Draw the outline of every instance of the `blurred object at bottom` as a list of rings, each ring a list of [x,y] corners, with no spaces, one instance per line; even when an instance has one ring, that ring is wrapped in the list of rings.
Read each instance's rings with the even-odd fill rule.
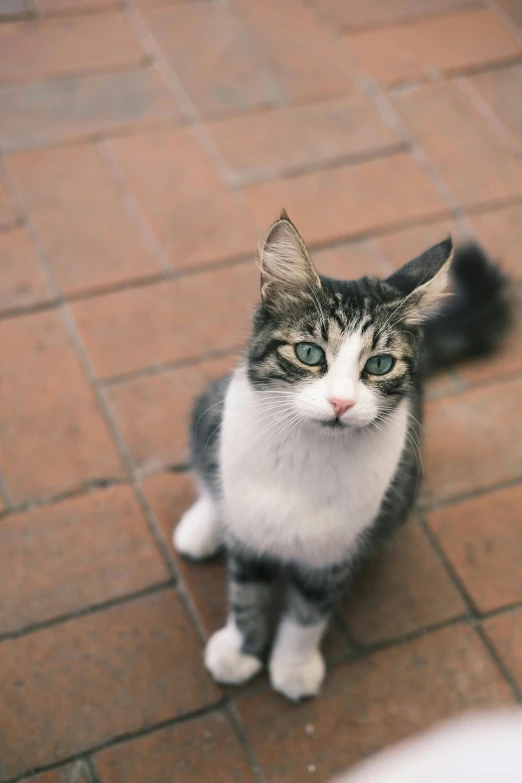
[[[517,709],[489,714],[473,714],[452,721],[380,753],[349,773],[336,779],[333,783],[421,783],[513,783],[520,783],[522,779],[522,710]]]

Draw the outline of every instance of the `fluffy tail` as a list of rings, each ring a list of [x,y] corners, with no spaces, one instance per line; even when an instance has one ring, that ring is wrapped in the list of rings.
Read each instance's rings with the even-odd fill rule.
[[[429,374],[462,360],[492,353],[498,347],[511,324],[511,306],[508,281],[497,265],[493,263],[479,246],[471,243],[456,249],[452,264],[453,286],[454,294],[448,298],[442,308],[426,321],[424,347],[425,371]]]

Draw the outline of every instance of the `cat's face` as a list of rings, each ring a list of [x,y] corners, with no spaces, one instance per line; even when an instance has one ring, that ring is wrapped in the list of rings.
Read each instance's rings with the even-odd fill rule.
[[[445,289],[452,250],[451,241],[441,243],[384,281],[368,277],[358,281],[336,281],[318,277],[302,240],[291,222],[284,215],[270,230],[261,253],[261,284],[262,302],[256,313],[249,353],[248,371],[251,382],[277,410],[294,412],[300,419],[332,432],[365,427],[386,418],[417,381],[421,335],[419,327],[427,313],[437,304]]]

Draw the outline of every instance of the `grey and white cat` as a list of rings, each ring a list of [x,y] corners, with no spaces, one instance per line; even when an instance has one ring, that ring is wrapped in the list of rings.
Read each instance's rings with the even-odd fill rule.
[[[418,447],[424,378],[432,371],[458,359],[493,350],[510,323],[505,280],[496,266],[473,244],[453,253],[451,238],[435,246],[382,281],[372,276],[355,281],[338,281],[319,276],[298,232],[284,211],[268,233],[261,252],[261,301],[254,315],[248,353],[232,374],[212,384],[195,405],[192,427],[192,463],[199,491],[199,500],[185,513],[173,534],[177,551],[192,559],[205,559],[225,545],[229,564],[229,615],[225,626],[210,638],[205,651],[205,665],[218,682],[240,684],[259,672],[267,650],[272,687],[293,701],[319,693],[326,667],[319,647],[330,615],[362,556],[404,522],[413,505],[420,480]],[[281,585],[285,597],[275,637],[271,640],[273,593]],[[446,298],[449,280],[455,292]]]

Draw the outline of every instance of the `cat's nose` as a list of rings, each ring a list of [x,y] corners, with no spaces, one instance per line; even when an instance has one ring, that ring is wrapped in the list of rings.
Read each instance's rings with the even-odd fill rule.
[[[355,405],[355,401],[350,399],[341,399],[332,397],[327,399],[332,406],[337,417],[341,417],[347,410]]]

